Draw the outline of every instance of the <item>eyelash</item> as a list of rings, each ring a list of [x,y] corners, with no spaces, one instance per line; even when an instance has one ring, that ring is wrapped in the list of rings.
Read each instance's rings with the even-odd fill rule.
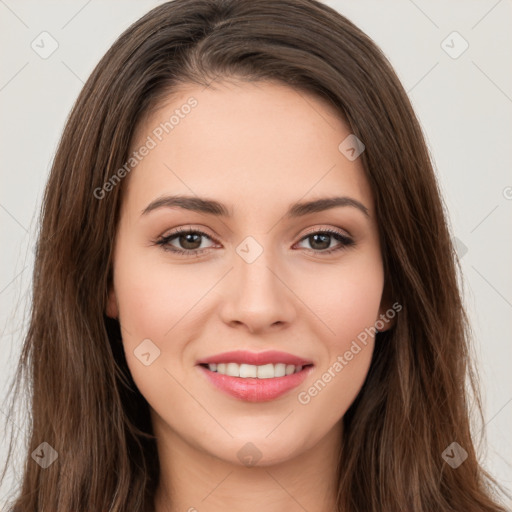
[[[169,242],[180,235],[195,234],[205,237],[217,243],[217,241],[207,234],[197,229],[187,229],[179,228],[175,231],[167,236],[160,237],[157,241],[156,239],[153,244],[161,246],[163,250],[174,254],[183,255],[186,257],[197,257],[212,248],[197,249],[191,250],[179,249],[169,245]],[[327,229],[310,232],[298,241],[301,242],[314,235],[320,234],[329,235],[342,243],[336,247],[324,250],[305,249],[308,251],[318,254],[325,255],[345,249],[347,247],[354,245],[355,242],[349,237],[335,230]]]

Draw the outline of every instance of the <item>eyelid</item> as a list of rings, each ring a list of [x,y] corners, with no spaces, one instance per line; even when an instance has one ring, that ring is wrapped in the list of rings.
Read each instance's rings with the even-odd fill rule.
[[[184,233],[188,233],[192,232],[194,233],[198,233],[218,242],[218,240],[216,240],[216,236],[209,234],[204,227],[200,226],[190,225],[186,225],[184,226],[180,226],[176,228],[172,229],[167,233],[167,231],[162,235],[158,238],[160,239],[172,237]]]
[[[321,226],[316,226],[309,228],[300,236],[301,241],[306,236],[320,232],[332,232],[344,236],[348,238],[353,238],[353,236],[345,229],[335,226],[329,226],[325,225],[323,226],[319,225]]]

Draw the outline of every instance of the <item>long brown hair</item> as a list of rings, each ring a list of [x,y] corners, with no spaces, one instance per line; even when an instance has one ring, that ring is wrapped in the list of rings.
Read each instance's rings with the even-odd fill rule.
[[[134,384],[124,358],[119,324],[104,314],[111,277],[112,254],[125,179],[101,199],[95,194],[126,162],[134,131],[144,117],[181,84],[208,84],[218,77],[257,81],[277,81],[331,103],[366,147],[361,159],[374,196],[384,262],[386,291],[403,306],[393,329],[378,334],[370,370],[361,392],[344,417],[343,456],[339,463],[338,511],[504,511],[495,498],[497,484],[479,465],[470,430],[470,409],[481,410],[469,349],[470,332],[458,284],[458,266],[433,169],[419,124],[403,88],[383,54],[369,37],[336,11],[314,0],[175,0],[154,8],[121,35],[95,68],[73,107],[54,160],[44,198],[34,272],[31,317],[14,386],[17,394],[22,382],[30,383],[30,433],[20,492],[11,507],[12,512],[151,511],[159,474],[157,453],[147,403]],[[58,453],[58,460],[44,469],[31,455],[44,441]],[[450,467],[441,454],[455,441],[469,456],[457,469]]]

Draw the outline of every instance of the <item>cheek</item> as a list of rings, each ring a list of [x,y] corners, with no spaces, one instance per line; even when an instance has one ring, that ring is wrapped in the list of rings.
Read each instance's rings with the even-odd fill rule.
[[[149,400],[163,390],[172,387],[173,381],[168,371],[173,372],[173,367],[180,363],[183,353],[183,344],[187,338],[177,335],[184,326],[191,326],[188,322],[191,310],[205,292],[198,288],[201,284],[197,277],[177,266],[173,269],[169,266],[150,262],[130,249],[120,253],[115,265],[114,284],[119,310],[119,319],[122,326],[123,345],[127,364],[140,391]],[[177,394],[165,393],[170,401]]]
[[[147,258],[126,252],[129,256],[121,257],[117,263],[114,281],[119,307],[120,317],[132,337],[153,338],[163,340],[172,336],[172,331],[180,325],[190,311],[201,299],[212,284],[207,279],[203,279],[199,272],[193,272],[192,265],[167,265],[163,262],[148,261]]]
[[[334,266],[318,267],[313,275],[308,271],[309,277],[296,282],[295,287],[297,294],[317,317],[321,328],[317,332],[325,340],[325,344],[330,350],[345,351],[350,342],[366,329],[374,326],[379,317],[379,311],[384,283],[384,275],[380,255],[376,253],[359,257],[358,253]]]
[[[378,318],[383,288],[383,279],[375,272],[371,274],[347,276],[340,285],[339,296],[337,302],[337,315],[333,310],[333,328],[336,338],[336,345],[338,345],[340,350],[346,349],[346,345],[362,333],[366,332],[369,328],[374,326]]]
[[[340,287],[332,294],[333,302],[325,302],[325,317],[333,333],[323,334],[324,346],[326,353],[321,365],[316,371],[314,379],[301,389],[296,399],[304,411],[305,417],[309,418],[320,428],[328,429],[342,418],[359,393],[368,373],[374,348],[375,323],[378,318],[382,289],[382,283],[377,273],[373,275],[365,279],[358,276],[340,279]]]
[[[376,257],[351,261],[350,265],[340,265],[335,272],[317,273],[314,280],[317,286],[308,298],[312,310],[317,311],[322,324],[317,331],[326,353],[313,381],[301,389],[298,399],[299,404],[310,412],[311,417],[319,417],[324,424],[332,424],[341,418],[359,393],[369,370],[374,346],[375,324],[379,317],[379,309],[382,296],[384,277],[380,257]],[[317,293],[322,285],[326,293]]]
[[[179,407],[184,394],[178,383],[189,377],[185,371],[191,366],[188,346],[189,340],[200,338],[204,324],[202,317],[210,295],[222,274],[218,274],[210,267],[197,268],[201,265],[168,263],[164,253],[160,254],[158,248],[147,248],[137,251],[136,243],[124,240],[124,245],[120,243],[114,271],[114,284],[119,310],[119,319],[122,326],[123,346],[128,367],[139,390],[154,409],[159,410],[158,401],[165,397],[166,408]]]

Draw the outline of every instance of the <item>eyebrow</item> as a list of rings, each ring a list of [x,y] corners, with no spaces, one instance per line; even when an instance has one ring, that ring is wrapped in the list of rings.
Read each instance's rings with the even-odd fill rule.
[[[154,200],[143,210],[141,216],[146,215],[152,211],[162,208],[180,208],[206,214],[222,217],[230,218],[234,215],[225,205],[215,200],[197,197],[197,196],[176,195],[160,197]],[[285,215],[288,218],[296,218],[328,210],[337,207],[353,207],[361,211],[365,216],[369,217],[368,208],[359,201],[353,198],[345,196],[337,197],[323,198],[306,202],[298,202],[291,205]]]

